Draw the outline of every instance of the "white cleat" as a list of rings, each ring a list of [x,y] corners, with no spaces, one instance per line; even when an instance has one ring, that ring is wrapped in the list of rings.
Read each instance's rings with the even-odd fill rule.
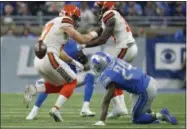
[[[104,126],[106,124],[102,121],[99,121],[94,124],[92,125],[99,126]]]
[[[28,108],[30,103],[31,103],[33,95],[33,91],[32,90],[34,86],[32,85],[27,85],[25,86],[24,95],[24,100],[23,101],[26,106],[26,108]]]
[[[122,116],[124,116],[128,114],[128,110],[127,109],[125,110],[126,109],[119,111],[114,111],[110,112],[107,116],[107,119],[116,119]]]
[[[94,117],[95,116],[95,112],[90,111],[90,109],[83,110],[83,108],[80,113],[80,116],[85,117]]]
[[[56,123],[57,122],[63,122],[63,120],[61,116],[60,111],[55,108],[52,108],[50,112],[49,111],[50,116],[52,116]]]
[[[34,120],[38,114],[38,111],[31,111],[27,117],[26,116],[26,120]]]

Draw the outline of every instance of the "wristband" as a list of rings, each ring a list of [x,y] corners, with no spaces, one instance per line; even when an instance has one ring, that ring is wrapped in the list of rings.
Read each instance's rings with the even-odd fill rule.
[[[95,38],[99,37],[98,36],[98,33],[95,31],[90,32],[90,34]]]

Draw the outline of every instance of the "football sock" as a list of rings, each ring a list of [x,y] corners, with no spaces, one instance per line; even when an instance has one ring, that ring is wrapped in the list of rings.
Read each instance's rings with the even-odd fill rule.
[[[118,97],[120,101],[120,104],[124,107],[122,108],[127,109],[124,98],[124,94],[120,95]]]
[[[77,83],[77,80],[74,80],[74,81],[70,83],[64,84],[60,91],[60,94],[58,98],[54,107],[57,109],[60,109],[62,105],[66,102],[66,100],[70,98],[73,92],[76,87]]]
[[[39,109],[39,107],[35,105],[34,105],[31,111],[32,112],[38,111]]]
[[[43,93],[38,93],[37,98],[35,102],[35,106],[40,107],[42,104],[46,99],[48,95],[49,94]]]
[[[85,110],[85,109],[89,109],[89,102],[84,102],[83,105],[82,109]]]
[[[92,97],[94,86],[94,75],[93,75],[89,73],[88,73],[85,78],[84,82],[85,86],[84,93],[84,102],[90,102],[91,97]]]
[[[120,101],[118,97],[118,96],[114,97],[113,97],[111,101],[112,106],[112,110],[122,110],[123,108],[121,104],[120,105]]]
[[[60,94],[55,104],[55,106],[57,109],[61,108],[62,105],[66,102],[67,98],[65,96],[61,95]]]

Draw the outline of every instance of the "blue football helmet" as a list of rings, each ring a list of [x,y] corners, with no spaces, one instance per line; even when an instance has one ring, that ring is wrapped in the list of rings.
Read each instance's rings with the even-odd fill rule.
[[[103,70],[104,72],[104,70],[108,65],[108,64],[112,62],[112,57],[109,55],[105,53],[101,52],[98,52],[94,54],[91,59],[91,67],[94,71],[97,75],[98,74],[102,72]]]

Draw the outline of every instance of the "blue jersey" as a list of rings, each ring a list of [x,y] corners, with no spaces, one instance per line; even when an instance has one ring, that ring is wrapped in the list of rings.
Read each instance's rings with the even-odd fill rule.
[[[80,50],[81,46],[80,48],[79,44],[77,44],[75,40],[71,39],[69,39],[65,45],[64,44],[63,49],[71,58],[75,59],[77,54],[81,49]],[[72,70],[76,73],[77,73],[75,66],[71,64],[68,64]]]
[[[150,79],[150,77],[144,73],[143,72],[141,69],[134,67],[131,65],[120,59],[115,58],[107,67],[101,74],[99,78],[99,82],[106,88],[106,87],[110,82],[114,82],[117,84],[116,87],[127,91],[128,92],[132,93],[137,94],[145,92],[146,87],[148,86]]]

